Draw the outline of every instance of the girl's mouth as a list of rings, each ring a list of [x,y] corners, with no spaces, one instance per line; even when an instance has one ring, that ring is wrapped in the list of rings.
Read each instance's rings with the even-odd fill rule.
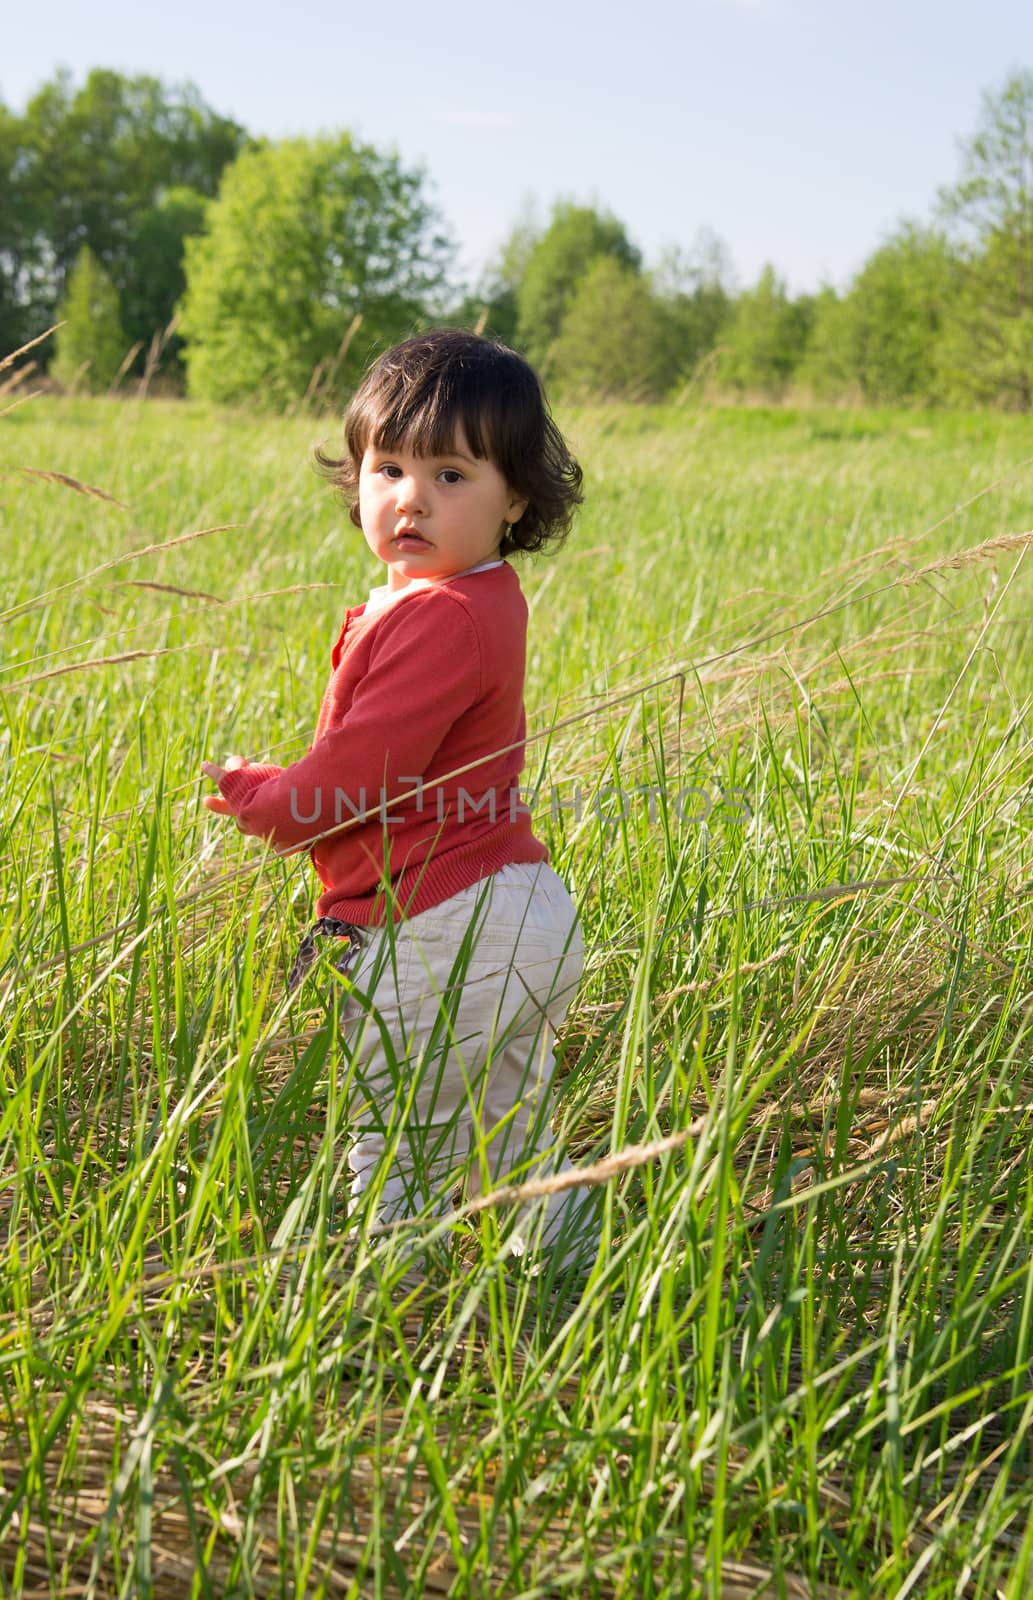
[[[430,548],[430,542],[416,532],[412,531],[399,534],[394,538],[393,542],[398,549],[404,551],[416,551]]]

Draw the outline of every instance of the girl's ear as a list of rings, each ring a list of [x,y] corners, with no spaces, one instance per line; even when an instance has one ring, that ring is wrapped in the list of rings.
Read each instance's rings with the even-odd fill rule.
[[[526,510],[529,503],[527,497],[519,497],[512,499],[506,511],[505,521],[511,527],[518,523]]]

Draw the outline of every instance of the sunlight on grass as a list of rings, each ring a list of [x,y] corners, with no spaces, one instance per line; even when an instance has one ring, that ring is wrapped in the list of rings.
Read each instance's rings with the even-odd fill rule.
[[[314,898],[306,860],[272,860],[200,807],[199,761],[234,751],[287,758],[307,747],[340,615],[372,581],[361,539],[307,463],[319,428],[178,404],[36,400],[3,419],[4,591],[0,1142],[6,1253],[0,1347],[3,1442],[0,1593],[769,1596],[1027,1596],[1033,1583],[1033,1167],[1033,988],[1029,812],[1032,436],[1023,418],[606,407],[564,418],[587,469],[587,506],[567,550],[521,571],[531,610],[528,770],[537,823],[581,906],[588,948],[587,976],[564,1037],[557,1119],[578,1161],[599,1164],[603,1243],[580,1277],[528,1272],[504,1255],[514,1208],[470,1209],[454,1231],[427,1217],[354,1242],[344,1217],[347,1058],[333,1023],[331,984],[287,1004],[283,981]]]

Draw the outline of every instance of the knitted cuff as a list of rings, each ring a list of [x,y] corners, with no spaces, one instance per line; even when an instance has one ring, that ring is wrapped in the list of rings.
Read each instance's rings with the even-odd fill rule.
[[[244,804],[261,784],[279,775],[283,769],[274,765],[249,765],[227,772],[219,783],[219,790],[223,797],[236,807]]]

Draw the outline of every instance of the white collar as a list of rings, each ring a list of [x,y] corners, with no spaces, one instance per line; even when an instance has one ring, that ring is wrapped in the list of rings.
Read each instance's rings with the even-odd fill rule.
[[[448,582],[503,565],[503,560],[499,558],[481,563],[457,573],[451,574],[444,580],[436,580],[416,578],[412,579],[402,589],[391,589],[389,583],[371,588],[366,604],[366,614],[379,610],[417,589],[434,586],[436,582]]]

